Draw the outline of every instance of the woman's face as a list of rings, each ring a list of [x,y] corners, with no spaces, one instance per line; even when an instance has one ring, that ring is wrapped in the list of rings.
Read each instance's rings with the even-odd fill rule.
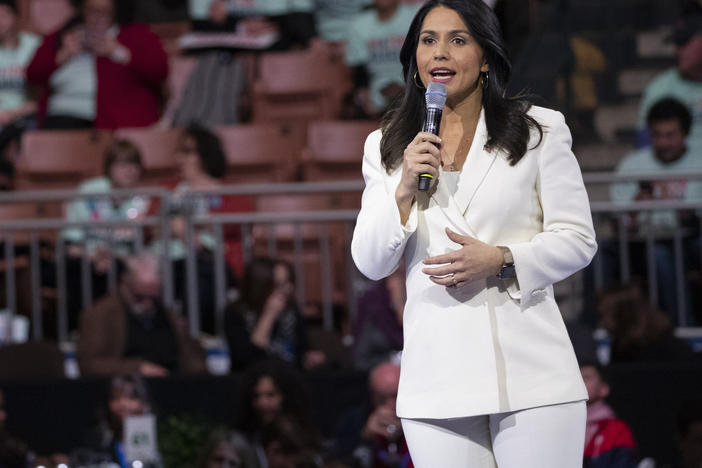
[[[181,140],[176,150],[176,156],[179,166],[181,179],[185,181],[191,181],[202,175],[203,171],[198,154],[196,144],[193,138],[186,135]]]
[[[419,76],[426,87],[431,82],[444,83],[447,87],[448,102],[459,103],[475,92],[482,92],[479,83],[480,73],[488,70],[488,66],[483,57],[483,51],[470,33],[467,26],[456,11],[446,7],[440,6],[430,11],[425,18],[421,26],[416,55]]]
[[[282,411],[283,396],[271,377],[264,376],[259,379],[254,388],[253,399],[253,407],[260,420],[263,424],[267,424],[274,420],[277,415]]]
[[[83,4],[82,11],[85,23],[89,29],[102,30],[107,30],[114,22],[114,4],[113,0],[85,0]]]
[[[141,400],[135,396],[133,387],[129,386],[124,388],[115,390],[111,396],[108,405],[110,412],[120,420],[124,420],[126,417],[139,415],[144,413],[145,406]]]
[[[15,34],[17,29],[17,16],[14,10],[10,7],[6,5],[0,5],[0,39],[4,39],[10,36]]]
[[[141,168],[139,164],[128,161],[116,161],[109,167],[109,177],[116,188],[129,188],[134,186],[139,182],[141,175]]]
[[[286,266],[281,264],[275,264],[273,273],[274,277],[274,286],[276,291],[280,291],[282,293],[287,297],[292,297],[294,290],[294,286],[291,280],[288,270]]]

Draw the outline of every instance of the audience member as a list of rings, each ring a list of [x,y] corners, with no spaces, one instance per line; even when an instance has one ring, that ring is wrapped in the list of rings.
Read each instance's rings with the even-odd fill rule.
[[[402,350],[403,344],[402,318],[406,299],[405,274],[405,268],[401,267],[364,294],[359,301],[358,312],[354,329],[354,338],[353,351],[354,363],[357,368],[366,371],[390,358],[393,354]]]
[[[634,285],[624,285],[604,292],[600,296],[598,310],[601,326],[609,333],[611,341],[611,362],[615,363],[626,362],[665,362],[680,361],[693,359],[695,355],[688,343],[674,336],[669,317],[649,302],[643,291]]]
[[[260,362],[246,370],[242,384],[241,407],[237,414],[237,427],[241,429],[256,451],[260,466],[267,466],[266,449],[263,438],[263,434],[274,421],[283,419],[291,421],[299,427],[299,431],[305,434],[313,440],[316,440],[317,429],[311,420],[311,402],[299,376],[293,368],[279,361],[269,361]]]
[[[685,105],[673,98],[664,98],[651,107],[648,113],[647,120],[652,138],[652,147],[641,149],[625,157],[617,166],[616,173],[622,175],[636,175],[654,177],[660,174],[679,174],[680,179],[650,180],[612,184],[611,197],[614,203],[623,205],[642,200],[661,200],[702,201],[702,181],[687,180],[686,173],[702,171],[702,158],[690,151],[686,141],[691,126],[691,116]],[[685,279],[677,278],[672,236],[674,230],[681,227],[687,227],[692,231],[687,233],[686,256],[689,264],[699,265],[696,228],[699,222],[692,211],[657,210],[652,212],[639,212],[629,217],[629,229],[632,234],[642,236],[652,232],[657,238],[655,248],[659,303],[675,322],[677,315],[677,296],[676,283]],[[641,254],[631,257],[645,259],[643,242],[639,241],[633,248]],[[611,265],[605,265],[606,271],[615,271],[619,259],[610,259]],[[637,265],[635,271],[646,272],[645,265]],[[613,248],[611,240],[609,245],[605,243],[605,252]]]
[[[267,34],[277,35],[277,39],[267,50],[284,50],[304,48],[308,47],[311,39],[316,36],[315,26],[313,13],[314,9],[314,0],[297,0],[286,2],[271,0],[190,0],[190,15],[194,22],[194,29],[201,30],[237,31],[252,36]]]
[[[72,454],[73,463],[77,466],[100,466],[104,463],[114,463],[123,468],[128,468],[132,466],[126,459],[124,435],[125,422],[129,417],[145,415],[152,412],[150,400],[144,382],[140,377],[133,375],[113,376],[108,383],[107,397],[100,415],[100,420],[97,427],[92,430],[87,436],[83,446]]]
[[[317,468],[322,466],[322,459],[320,455],[320,444],[314,435],[309,433],[292,418],[282,415],[266,426],[262,433],[261,440],[265,451],[268,468]]]
[[[586,434],[584,460],[584,468],[636,468],[638,464],[635,443],[632,432],[626,422],[616,417],[613,410],[605,401],[609,394],[611,388],[604,377],[602,368],[595,362],[582,362],[579,367],[588,393]]]
[[[187,217],[201,217],[211,213],[220,213],[253,211],[254,207],[253,200],[247,196],[234,195],[202,194],[194,195],[189,192],[214,190],[220,187],[226,172],[227,160],[219,138],[213,133],[206,129],[197,125],[191,125],[183,130],[176,151],[175,158],[179,166],[180,176],[178,181],[168,187],[173,189],[172,205],[164,207],[155,206],[153,211],[165,210],[167,215],[171,216],[171,238],[168,243],[169,255],[173,262],[176,299],[187,305],[186,268],[187,237]],[[198,300],[201,330],[210,333],[215,333],[214,272],[214,253],[216,245],[216,239],[211,230],[205,227],[197,227],[194,232],[194,249],[196,254],[198,282]],[[241,229],[237,226],[228,226],[224,228],[225,260],[228,266],[226,284],[236,283],[236,279],[243,271],[243,258],[241,242]],[[153,252],[161,254],[165,244],[157,238],[149,247]]]
[[[202,373],[206,372],[204,353],[197,342],[188,336],[183,319],[165,309],[159,298],[162,286],[158,258],[145,254],[126,260],[127,269],[116,290],[90,307],[82,313],[76,354],[82,375],[138,374],[149,377],[165,376],[172,372],[193,373]]]
[[[158,37],[145,25],[132,23],[133,9],[132,0],[76,0],[80,14],[66,23],[58,32],[46,36],[27,70],[27,81],[44,89],[39,108],[40,123],[43,128],[78,128],[95,127],[101,129],[148,126],[158,121],[162,87],[168,74],[168,58]]]
[[[396,414],[396,401],[400,375],[400,365],[391,361],[387,361],[378,365],[369,374],[370,408],[361,408],[350,412],[341,419],[340,428],[337,434],[338,451],[343,455],[351,454],[361,468],[404,468],[413,466],[405,440],[400,420]]]
[[[698,2],[693,10],[688,12],[678,19],[674,26],[674,30],[671,38],[676,47],[677,65],[657,76],[646,88],[639,108],[638,131],[638,145],[643,146],[649,143],[648,113],[652,106],[664,97],[673,97],[683,102],[689,109],[692,115],[692,123],[689,140],[690,144],[696,153],[702,150],[702,6]]]
[[[216,430],[209,438],[208,442],[202,450],[199,461],[196,468],[260,468],[255,454],[244,437],[238,433],[232,431]]]
[[[232,370],[239,370],[256,361],[270,357],[301,366],[307,365],[313,367],[322,363],[324,359],[308,349],[306,324],[295,301],[295,276],[291,264],[281,261],[260,257],[254,259],[247,265],[243,280],[240,299],[228,306],[225,316],[225,331],[230,351]]]
[[[63,230],[62,235],[67,242],[66,268],[67,288],[66,296],[70,330],[74,330],[77,325],[79,313],[83,307],[82,290],[84,286],[92,289],[89,297],[96,299],[106,295],[108,288],[108,272],[112,267],[114,258],[121,265],[122,259],[134,253],[137,230],[126,226],[112,229],[85,227],[72,227]],[[144,216],[148,209],[149,200],[140,196],[126,196],[118,197],[110,196],[109,192],[114,189],[128,189],[138,186],[143,168],[141,155],[137,147],[129,141],[119,139],[106,149],[104,160],[104,175],[86,181],[80,184],[78,191],[83,194],[95,194],[95,197],[79,198],[68,204],[66,208],[66,217],[68,221],[84,222],[109,220],[114,221],[121,220],[126,222]],[[90,270],[91,280],[89,284],[82,284],[82,258],[85,254],[90,261]]]
[[[40,43],[40,39],[33,34],[19,30],[18,12],[15,0],[1,0],[0,5],[0,127],[4,126],[17,119],[35,113],[37,106],[35,101],[29,97],[26,85],[26,68]]]
[[[31,460],[32,456],[27,447],[26,444],[12,437],[7,431],[5,424],[7,417],[7,413],[5,409],[5,398],[3,393],[0,389],[0,467],[5,468],[26,468]]]
[[[392,99],[399,95],[404,88],[401,63],[398,59],[406,33],[419,5],[404,5],[398,0],[376,0],[374,4],[374,8],[355,17],[349,28],[348,39],[346,46],[346,64],[353,68],[354,94],[354,102],[367,117],[378,117],[384,110]]]
[[[326,41],[336,43],[343,43],[349,41],[349,29],[351,22],[356,15],[360,14],[363,9],[372,5],[372,0],[316,0],[315,16],[318,33],[320,38]]]
[[[143,170],[142,158],[139,149],[128,140],[117,140],[106,149],[103,166],[105,175],[90,179],[80,184],[77,190],[83,194],[97,194],[94,198],[90,197],[77,199],[69,204],[66,209],[67,221],[133,220],[144,216],[149,209],[149,200],[140,196],[126,196],[119,197],[109,196],[109,192],[114,189],[129,189],[138,186]],[[94,258],[96,268],[100,271],[106,270],[100,251],[110,250],[112,255],[125,256],[133,253],[136,233],[134,228],[120,228],[106,233],[104,229],[82,228],[64,229],[63,238],[81,248],[72,250],[76,257],[82,254],[82,248],[87,249],[90,256]]]

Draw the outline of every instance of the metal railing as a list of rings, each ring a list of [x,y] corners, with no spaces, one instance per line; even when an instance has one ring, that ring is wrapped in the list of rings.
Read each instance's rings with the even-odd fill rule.
[[[286,236],[286,254],[292,257],[297,279],[296,298],[300,304],[309,303],[310,280],[304,257],[311,240],[304,237],[302,226],[311,224],[318,228],[316,239],[312,240],[318,261],[320,284],[313,285],[319,293],[318,300],[324,326],[328,329],[335,327],[334,306],[342,296],[351,321],[356,315],[356,299],[362,287],[362,281],[351,260],[348,246],[358,209],[341,209],[224,213],[186,216],[185,246],[185,286],[189,292],[199,290],[197,253],[193,247],[199,229],[208,228],[215,239],[212,265],[214,281],[215,331],[222,334],[225,308],[228,298],[225,256],[225,229],[236,225],[241,231],[241,253],[245,262],[261,252],[275,258],[281,253],[276,229],[284,225],[292,228],[292,236]],[[1,220],[0,238],[3,242],[5,305],[11,315],[18,312],[17,289],[17,267],[25,264],[28,274],[32,338],[43,338],[43,320],[41,268],[48,251],[56,272],[55,304],[57,319],[57,336],[62,342],[69,337],[66,289],[66,241],[60,233],[70,227],[85,229],[103,228],[110,232],[123,227],[134,229],[134,253],[140,252],[148,247],[145,242],[147,230],[160,230],[159,237],[165,244],[160,255],[163,269],[163,302],[166,307],[176,306],[172,263],[168,255],[168,243],[171,238],[170,214],[162,208],[159,213],[134,220],[70,221],[61,218]],[[683,210],[702,211],[702,200],[698,202],[672,201],[639,201],[624,206],[606,201],[592,201],[591,206],[599,241],[612,241],[618,246],[619,281],[628,282],[632,275],[629,267],[631,234],[626,228],[626,219],[631,211]],[[276,184],[255,184],[224,186],[216,190],[188,192],[185,197],[240,195],[262,196],[276,194],[293,196],[311,194],[358,193],[364,188],[361,181]],[[0,193],[0,204],[31,202],[67,202],[83,198],[141,196],[156,200],[164,207],[173,203],[173,193],[161,188],[146,188],[135,190],[116,190],[106,194],[82,193],[71,190],[55,190]],[[652,301],[657,302],[655,245],[663,238],[652,229],[638,239],[645,244],[648,290]],[[689,238],[689,231],[679,228],[665,233],[665,240],[670,242],[677,279],[684,277],[684,239]],[[93,301],[89,256],[84,248],[80,265],[82,306],[87,307]],[[200,314],[197,294],[187,294],[186,310],[191,334],[196,337],[200,332]],[[683,281],[677,281],[676,286],[678,325],[690,325],[689,309]],[[609,183],[633,180],[647,180],[651,177],[619,176],[609,173],[592,173],[583,175],[587,184]],[[595,288],[606,287],[601,251],[593,261]],[[111,257],[107,284],[113,288],[116,283],[116,257]],[[680,175],[656,175],[655,180],[680,178]],[[335,295],[335,284],[344,283],[343,294]],[[15,249],[24,246],[25,252],[19,256]],[[42,241],[46,236],[56,238],[47,243]],[[702,174],[688,174],[692,178],[702,178]],[[583,288],[572,288],[574,295]],[[697,260],[702,271],[702,260]]]

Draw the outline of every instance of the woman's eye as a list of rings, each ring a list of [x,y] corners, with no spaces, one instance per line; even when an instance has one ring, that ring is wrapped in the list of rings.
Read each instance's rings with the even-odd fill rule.
[[[457,37],[455,38],[454,38],[453,42],[459,45],[464,45],[466,42],[465,38]]]
[[[430,37],[426,37],[421,41],[425,44],[429,44],[433,43],[434,39]]]

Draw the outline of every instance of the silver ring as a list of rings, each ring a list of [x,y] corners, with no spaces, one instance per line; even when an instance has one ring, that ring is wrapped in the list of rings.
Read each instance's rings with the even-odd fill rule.
[[[454,273],[450,273],[449,277],[450,276],[453,280],[455,275]]]

